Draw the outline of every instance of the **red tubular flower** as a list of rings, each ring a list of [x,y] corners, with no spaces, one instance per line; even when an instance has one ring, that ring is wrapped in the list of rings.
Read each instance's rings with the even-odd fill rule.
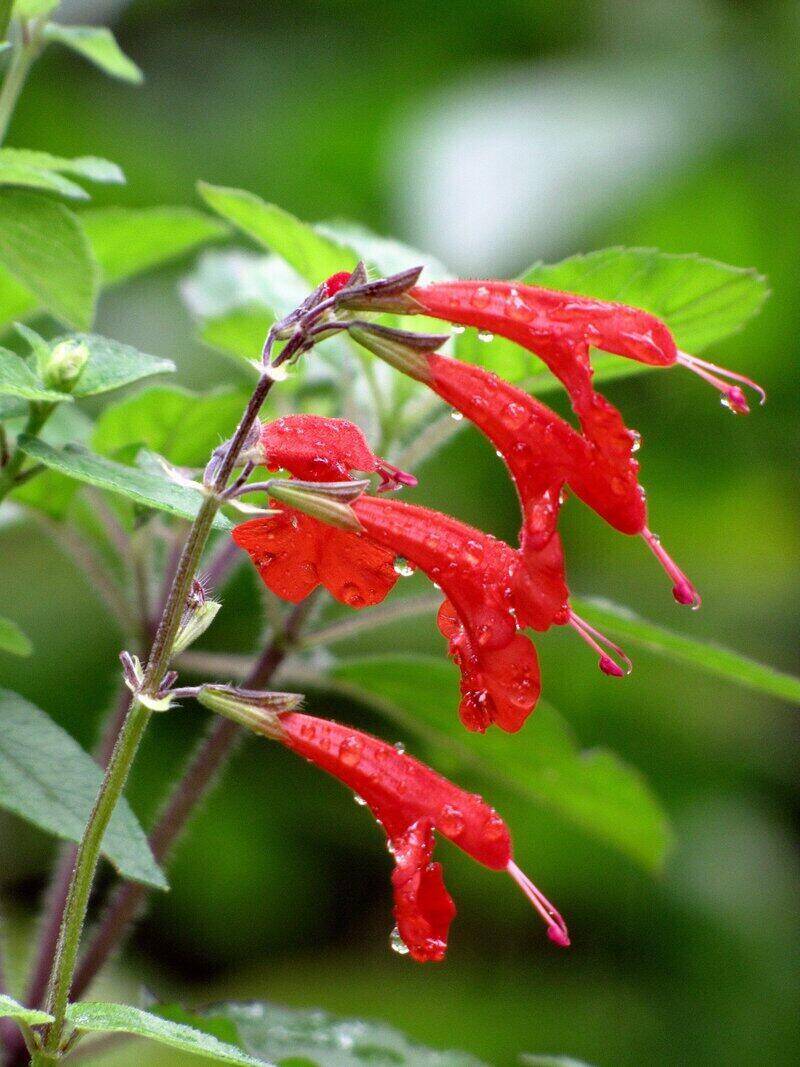
[[[396,927],[411,956],[419,962],[443,960],[446,951],[449,926],[457,910],[443,883],[441,864],[432,862],[435,830],[478,862],[494,870],[506,870],[522,888],[547,925],[548,936],[561,947],[569,946],[569,935],[562,916],[514,864],[509,830],[502,818],[477,795],[467,793],[426,766],[391,745],[352,728],[296,712],[278,714],[278,730],[266,732],[348,786],[367,805],[386,831],[396,866],[392,878]]]
[[[291,507],[276,503],[279,514],[239,525],[233,532],[233,540],[250,554],[264,582],[278,597],[297,603],[322,583],[337,600],[355,609],[381,602],[397,581],[393,553],[361,536],[323,524]],[[352,470],[378,473],[382,479],[381,490],[415,484],[414,478],[374,455],[358,427],[344,420],[297,414],[279,419],[263,426],[258,443],[248,451],[248,458],[273,470],[285,469],[298,478],[309,481],[329,481],[350,480]]]
[[[437,621],[462,676],[460,714],[466,728],[482,732],[493,722],[510,733],[519,730],[534,707],[540,691],[540,673],[534,645],[518,629],[529,626],[542,631],[555,622],[568,622],[568,608],[554,619],[550,597],[542,593],[523,561],[521,554],[503,542],[439,512],[393,500],[361,497],[351,506],[370,539],[410,561],[440,587],[447,598]]]
[[[642,310],[618,303],[507,281],[486,280],[447,282],[412,288],[410,295],[426,314],[452,322],[494,332],[519,344],[538,355],[565,385],[579,414],[589,419],[593,401],[588,350],[592,347],[654,366],[669,366],[679,363],[698,374],[720,391],[723,403],[736,413],[746,414],[750,409],[740,386],[724,381],[725,377],[753,388],[764,402],[764,391],[749,379],[679,351],[665,322]]]

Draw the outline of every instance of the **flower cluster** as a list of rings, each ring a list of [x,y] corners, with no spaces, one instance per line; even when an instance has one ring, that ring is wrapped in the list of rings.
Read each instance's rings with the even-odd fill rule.
[[[246,522],[234,531],[235,542],[249,552],[268,588],[285,599],[298,602],[320,583],[343,603],[359,609],[383,600],[407,564],[420,570],[445,594],[437,622],[461,675],[460,717],[467,729],[483,732],[493,723],[510,733],[519,730],[539,699],[540,675],[535,647],[524,631],[569,624],[598,654],[601,671],[618,677],[631,667],[625,653],[572,611],[557,521],[568,489],[619,532],[642,537],[667,572],[677,602],[699,607],[699,594],[650,529],[636,455],[640,436],[626,426],[619,411],[594,388],[590,351],[595,348],[656,366],[684,365],[720,389],[724,403],[737,414],[749,411],[739,381],[763,393],[753,382],[679,351],[666,325],[646,312],[619,304],[507,282],[477,281],[417,285],[419,270],[369,283],[361,266],[352,274],[335,274],[317,292],[327,319],[309,333],[346,329],[352,338],[394,367],[420,381],[470,421],[490,440],[505,464],[519,496],[522,520],[517,548],[442,513],[379,495],[363,495],[352,485],[355,472],[379,475],[378,493],[415,484],[415,479],[373,454],[359,429],[346,421],[307,415],[286,417],[264,426],[244,457],[251,464],[287,472],[312,494],[298,508],[279,503],[278,513]],[[487,866],[509,869],[547,919],[554,941],[569,943],[561,918],[513,864],[506,825],[483,803],[383,743],[337,725],[291,713],[275,719],[271,734],[345,782],[364,799],[386,830],[397,865],[393,879],[397,923],[402,939],[416,959],[441,959],[454,907],[431,856],[435,829]],[[578,422],[577,429],[532,396],[481,367],[436,353],[445,338],[408,333],[356,317],[357,313],[380,311],[423,315],[500,334],[536,354],[565,386]],[[347,522],[330,525],[330,509],[314,501],[315,484],[321,494],[348,494]]]

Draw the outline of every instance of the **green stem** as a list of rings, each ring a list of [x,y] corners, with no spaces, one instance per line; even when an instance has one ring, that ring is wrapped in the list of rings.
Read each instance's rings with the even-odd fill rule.
[[[36,23],[22,24],[20,35],[14,45],[8,69],[0,93],[0,144],[4,142],[14,110],[31,67],[41,51],[40,25]]]
[[[0,470],[0,503],[17,483],[17,479],[26,455],[16,445],[7,463]],[[24,430],[25,435],[33,437],[37,436],[54,409],[55,404],[45,403],[32,403]]]
[[[54,957],[47,1008],[54,1020],[47,1030],[43,1064],[56,1061],[61,1048],[69,998],[78,951],[104,835],[114,810],[122,794],[140,743],[152,714],[139,699],[157,695],[171,658],[174,643],[191,585],[222,500],[221,494],[244,442],[272,385],[272,379],[265,375],[259,382],[219,469],[190,528],[153,643],[138,695],[134,697],[115,746],[76,855],[76,860]]]

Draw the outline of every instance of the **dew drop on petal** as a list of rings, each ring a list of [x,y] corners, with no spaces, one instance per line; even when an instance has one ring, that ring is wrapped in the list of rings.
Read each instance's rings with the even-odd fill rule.
[[[393,748],[400,754],[404,754],[406,750],[406,747],[404,743],[400,741],[394,743]]]
[[[459,809],[450,804],[445,804],[441,810],[438,822],[438,826],[442,833],[449,837],[456,837],[463,832],[465,825],[463,814]]]
[[[632,442],[631,451],[634,453],[638,452],[641,446],[642,438],[641,434],[635,430],[630,430],[629,433]]]
[[[398,928],[395,925],[390,934],[390,946],[392,950],[399,955],[405,956],[409,954],[409,948],[403,940]]]
[[[463,419],[463,413],[459,411],[454,410],[450,413],[450,417],[455,421],[458,422]]]
[[[402,577],[409,577],[413,575],[414,569],[411,564],[409,564],[407,560],[400,556],[396,557],[393,565],[393,569],[396,574]]]
[[[465,331],[465,326],[460,324],[456,324],[452,326],[452,332],[457,335],[463,334]]]
[[[367,801],[359,795],[354,793],[353,796],[354,801],[358,806],[362,807],[367,805]]]
[[[480,330],[477,335],[478,340],[484,343],[491,343],[494,339],[494,335],[490,331],[484,330]]]
[[[351,735],[343,740],[339,748],[339,759],[345,766],[352,767],[357,766],[360,761],[363,749],[363,741],[356,735]]]
[[[475,308],[480,309],[486,308],[489,304],[491,300],[491,291],[485,286],[481,286],[477,288],[472,296],[472,304]]]
[[[342,588],[342,596],[344,600],[349,606],[356,607],[361,607],[364,603],[364,599],[358,587],[353,583],[346,583]]]

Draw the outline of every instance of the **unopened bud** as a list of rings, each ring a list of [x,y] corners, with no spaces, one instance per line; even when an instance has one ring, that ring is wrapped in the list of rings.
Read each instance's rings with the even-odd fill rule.
[[[184,651],[192,644],[210,627],[221,607],[220,603],[212,599],[205,599],[201,602],[194,602],[185,613],[174,642],[173,649],[173,654],[178,655]]]
[[[369,484],[367,480],[342,482],[307,482],[294,479],[276,479],[269,483],[270,496],[316,519],[345,530],[358,533],[364,531],[349,503],[358,498]]]
[[[299,694],[280,692],[267,692],[248,690],[232,686],[211,684],[202,686],[197,695],[197,700],[211,711],[224,716],[255,732],[279,740],[284,735],[279,720],[279,715],[296,709],[302,705],[303,697]]]
[[[64,340],[54,346],[42,371],[43,382],[50,388],[64,392],[70,392],[74,386],[88,361],[90,353],[86,344],[76,340]]]

